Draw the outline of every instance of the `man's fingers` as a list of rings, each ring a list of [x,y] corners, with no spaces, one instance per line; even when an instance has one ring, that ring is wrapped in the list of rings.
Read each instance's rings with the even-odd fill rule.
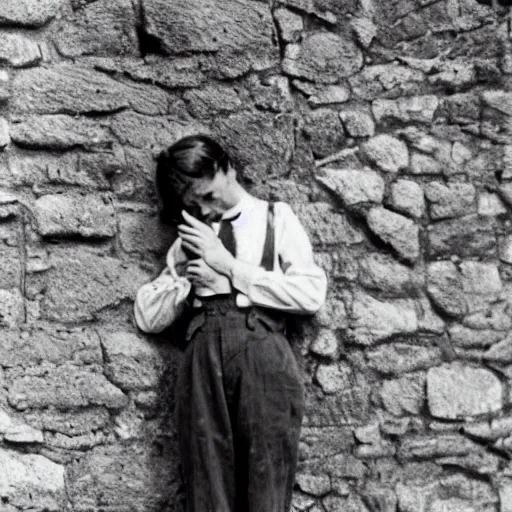
[[[183,248],[188,250],[195,254],[200,255],[200,251],[198,247],[195,245],[185,240],[182,240],[182,246]]]
[[[182,240],[182,242],[185,242],[190,243],[199,247],[200,244],[202,240],[199,236],[188,234],[184,234],[179,236]]]
[[[178,230],[180,233],[184,233],[191,234],[199,235],[200,231],[198,229],[185,224],[182,224],[178,225]]]
[[[189,225],[202,231],[206,229],[211,229],[208,225],[202,222],[186,212],[187,211],[183,210],[182,213],[184,219]]]

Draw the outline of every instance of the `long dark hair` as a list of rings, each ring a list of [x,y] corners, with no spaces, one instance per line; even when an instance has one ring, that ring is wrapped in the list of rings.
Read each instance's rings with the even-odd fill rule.
[[[220,170],[226,173],[232,161],[229,156],[219,143],[207,135],[203,134],[198,134],[182,138],[163,151],[158,155],[155,180],[156,188],[162,204],[160,215],[163,222],[168,223],[174,223],[181,222],[181,212],[184,208],[182,198],[194,179],[207,177],[212,178]]]

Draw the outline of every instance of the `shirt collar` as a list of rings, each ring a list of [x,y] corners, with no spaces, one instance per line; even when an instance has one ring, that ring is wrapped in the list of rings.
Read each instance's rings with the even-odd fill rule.
[[[241,213],[245,210],[247,210],[250,205],[252,197],[249,193],[244,190],[241,199],[232,207],[223,213],[222,219],[228,219],[233,217]]]

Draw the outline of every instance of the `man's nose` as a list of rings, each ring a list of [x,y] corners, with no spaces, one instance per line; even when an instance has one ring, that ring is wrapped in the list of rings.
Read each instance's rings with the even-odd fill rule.
[[[207,217],[211,212],[211,208],[208,206],[201,206],[200,208],[201,216],[203,217]]]

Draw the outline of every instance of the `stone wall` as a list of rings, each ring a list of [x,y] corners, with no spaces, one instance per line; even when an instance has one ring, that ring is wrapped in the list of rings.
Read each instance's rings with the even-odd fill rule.
[[[480,5],[474,0],[121,0],[0,0],[0,304],[0,511],[180,512],[183,502],[173,422],[173,384],[180,353],[171,336],[144,336],[133,326],[132,307],[135,290],[158,273],[175,232],[159,223],[152,180],[156,152],[183,135],[200,131],[216,135],[232,152],[247,186],[263,197],[291,202],[307,229],[330,280],[328,302],[314,320],[302,323],[294,344],[304,368],[308,402],[294,502],[295,510],[315,512],[512,512],[512,422],[510,384],[512,377],[512,44],[509,8]]]

